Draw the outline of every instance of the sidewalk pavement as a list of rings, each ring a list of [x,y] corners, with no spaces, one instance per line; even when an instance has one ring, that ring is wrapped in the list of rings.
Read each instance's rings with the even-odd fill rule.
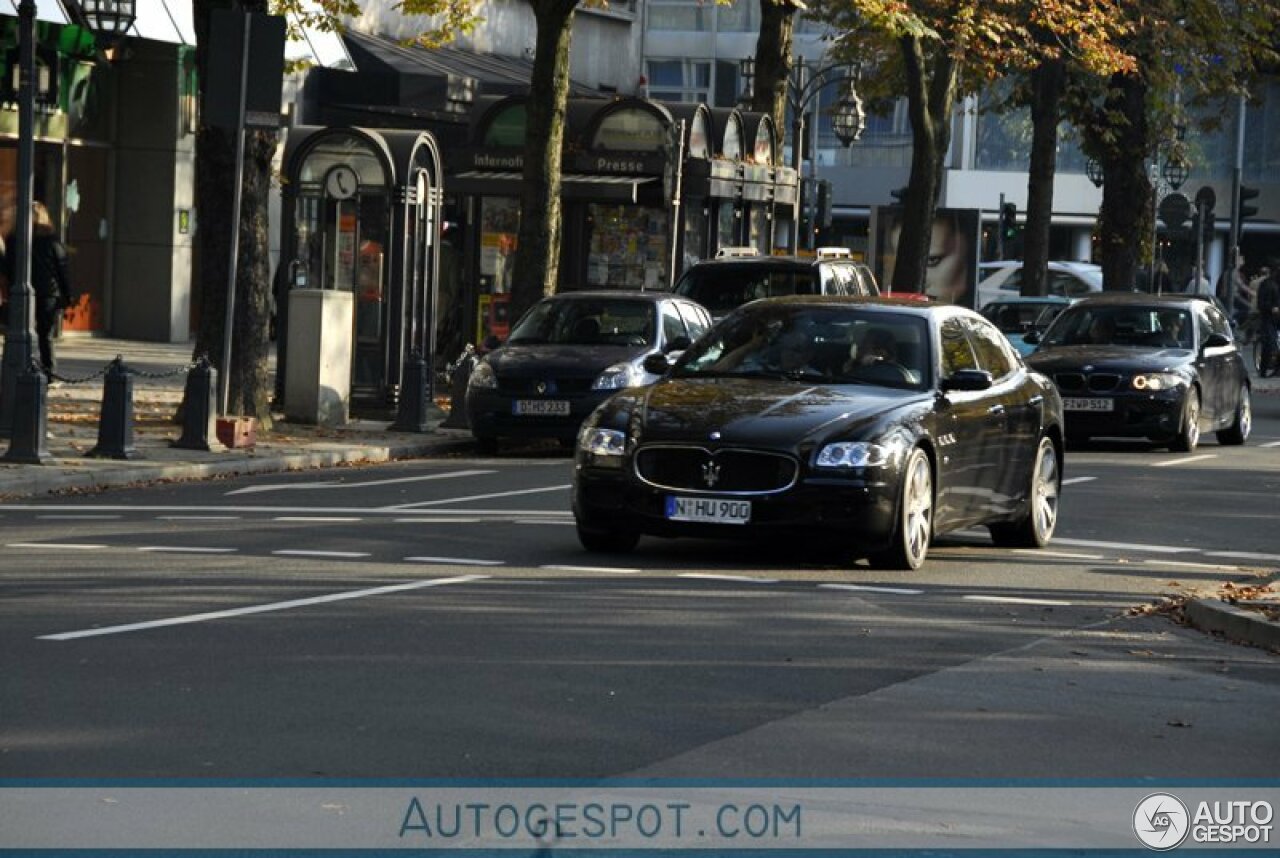
[[[469,449],[470,433],[435,429],[425,433],[390,431],[390,420],[355,420],[341,427],[324,427],[278,421],[269,433],[258,432],[256,446],[211,452],[173,448],[169,444],[181,436],[182,426],[173,420],[182,397],[193,348],[191,343],[168,344],[111,339],[69,336],[57,342],[58,375],[74,381],[55,385],[48,393],[48,449],[53,459],[42,465],[0,463],[0,499],[8,500],[46,493],[89,490],[160,481],[195,480],[227,475],[275,472],[427,456],[450,449]],[[86,456],[97,444],[104,388],[103,371],[118,355],[133,372],[134,444],[138,456],[128,460]],[[8,447],[8,441],[0,438],[0,456]]]
[[[162,481],[196,480],[240,474],[267,473],[326,467],[347,463],[388,461],[472,449],[469,432],[434,428],[427,433],[391,432],[389,421],[355,420],[341,427],[321,427],[279,421],[270,433],[260,433],[254,447],[207,452],[172,448],[169,443],[181,436],[181,426],[174,422],[192,352],[191,343],[167,344],[72,336],[57,343],[58,375],[75,380],[49,390],[48,447],[53,459],[44,465],[0,464],[0,502],[53,492],[73,492]],[[118,355],[134,372],[134,439],[138,458],[123,460],[85,456],[97,444],[105,367]],[[1186,606],[1186,621],[1202,629],[1265,648],[1280,650],[1280,624],[1253,603],[1250,611],[1231,606],[1231,593],[1218,598],[1195,599]],[[1280,396],[1280,378],[1254,379],[1254,396]],[[1265,588],[1252,595],[1257,599],[1274,605],[1274,594]]]

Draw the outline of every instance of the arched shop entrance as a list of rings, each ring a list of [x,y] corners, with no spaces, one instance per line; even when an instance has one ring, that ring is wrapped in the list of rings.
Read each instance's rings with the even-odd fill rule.
[[[355,301],[351,378],[352,410],[378,410],[397,402],[404,362],[414,351],[426,356],[434,353],[442,196],[440,155],[432,135],[408,129],[291,128],[284,158],[286,183],[283,191],[281,253],[276,282],[280,337],[276,395],[283,401],[288,337],[288,291],[294,288],[335,289],[353,292]]]

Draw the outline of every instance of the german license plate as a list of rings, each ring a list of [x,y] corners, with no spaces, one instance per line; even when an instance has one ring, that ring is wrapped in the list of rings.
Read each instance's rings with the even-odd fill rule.
[[[750,521],[751,509],[751,501],[669,496],[666,499],[665,512],[668,519],[678,521],[737,524],[745,524]]]
[[[1097,412],[1109,412],[1114,410],[1114,400],[1107,398],[1075,398],[1070,397],[1062,399],[1064,410]]]
[[[515,400],[513,404],[513,414],[517,416],[568,416],[570,412],[570,402],[566,400]]]

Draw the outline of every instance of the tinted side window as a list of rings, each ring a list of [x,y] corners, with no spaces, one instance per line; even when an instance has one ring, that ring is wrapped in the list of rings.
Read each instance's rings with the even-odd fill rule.
[[[977,361],[961,321],[957,316],[944,320],[940,328],[941,344],[941,372],[944,379],[959,370],[979,368]]]
[[[976,352],[980,368],[990,372],[994,380],[1002,379],[1013,372],[1017,365],[1016,359],[1012,357],[1006,337],[993,325],[984,320],[968,319],[968,323],[973,347]]]
[[[669,343],[678,338],[688,335],[684,323],[675,307],[672,303],[663,303],[662,308],[662,319],[664,342]]]
[[[688,334],[691,339],[696,340],[706,330],[709,325],[704,315],[695,306],[680,303],[675,305],[684,321],[688,330]]]

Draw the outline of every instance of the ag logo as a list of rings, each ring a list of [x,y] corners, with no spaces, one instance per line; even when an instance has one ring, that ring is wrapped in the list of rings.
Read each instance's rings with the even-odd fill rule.
[[[1189,829],[1189,816],[1186,806],[1176,797],[1163,793],[1155,793],[1144,798],[1136,807],[1133,818],[1133,828],[1139,840],[1148,848],[1159,851],[1170,850],[1180,845],[1186,839]]]

